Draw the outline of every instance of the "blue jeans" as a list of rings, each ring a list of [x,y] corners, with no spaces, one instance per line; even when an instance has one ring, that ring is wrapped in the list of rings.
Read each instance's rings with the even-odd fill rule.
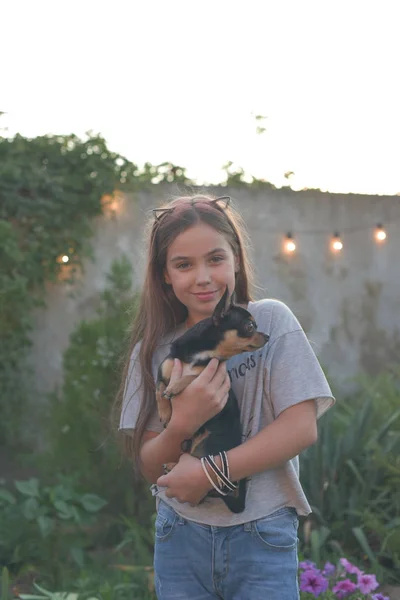
[[[227,527],[208,526],[183,519],[161,500],[156,521],[154,562],[155,572],[155,585],[158,600],[205,600],[210,598],[228,600],[298,600],[299,596],[297,577],[298,564],[297,551],[297,538],[298,520],[296,511],[291,508],[283,508],[264,518],[237,526]]]

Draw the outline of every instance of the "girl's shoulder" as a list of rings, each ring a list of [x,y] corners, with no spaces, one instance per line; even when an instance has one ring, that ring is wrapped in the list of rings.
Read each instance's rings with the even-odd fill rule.
[[[267,298],[253,302],[249,302],[248,309],[256,321],[258,330],[270,336],[270,343],[286,333],[302,330],[300,323],[290,308],[283,302],[279,300],[271,298]]]

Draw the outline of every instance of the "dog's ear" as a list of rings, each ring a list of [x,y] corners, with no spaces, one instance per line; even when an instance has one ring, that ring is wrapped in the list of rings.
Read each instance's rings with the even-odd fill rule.
[[[213,324],[216,326],[218,326],[221,320],[232,305],[232,297],[230,296],[228,286],[227,286],[225,291],[223,295],[217,305],[214,311],[212,318]]]

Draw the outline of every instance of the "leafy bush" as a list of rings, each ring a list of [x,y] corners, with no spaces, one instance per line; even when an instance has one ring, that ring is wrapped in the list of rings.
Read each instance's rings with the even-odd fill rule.
[[[106,201],[118,190],[133,190],[151,183],[173,182],[190,183],[183,168],[169,163],[154,166],[147,162],[142,169],[117,153],[110,151],[102,137],[90,132],[82,139],[74,135],[45,135],[30,139],[20,135],[9,138],[0,136],[0,263],[2,268],[0,278],[0,405],[2,416],[0,423],[0,440],[14,452],[21,449],[21,434],[27,435],[18,415],[23,415],[22,405],[30,389],[25,359],[33,316],[32,307],[44,302],[47,281],[73,280],[76,271],[82,268],[83,260],[91,254],[90,241],[93,229],[93,219],[102,214]],[[61,257],[65,255],[69,258],[67,268]],[[13,411],[9,408],[17,404],[21,410]]]
[[[97,524],[97,514],[106,504],[105,500],[94,494],[80,492],[66,479],[54,486],[41,486],[38,480],[34,478],[26,481],[15,481],[15,493],[4,487],[0,487],[0,563],[11,568],[14,573],[19,573],[24,566],[29,565],[40,572],[42,576],[53,582],[59,582],[61,569],[65,572],[77,565],[82,568],[85,558],[85,550],[93,542],[88,535]]]
[[[65,266],[60,259],[60,255],[68,255],[70,274],[81,265],[84,257],[90,255],[89,241],[91,236],[93,218],[102,213],[102,195],[113,193],[121,181],[123,171],[131,181],[136,167],[118,155],[109,151],[102,137],[91,135],[84,141],[75,136],[42,136],[32,139],[17,135],[11,139],[0,137],[0,257],[2,266],[0,304],[0,336],[2,340],[0,358],[0,393],[2,416],[0,424],[0,436],[9,447],[13,447],[17,438],[20,442],[18,414],[24,414],[22,410],[10,414],[10,406],[15,405],[17,395],[20,409],[25,395],[26,370],[22,379],[19,374],[23,368],[32,320],[32,308],[43,301],[46,281],[55,281]]]
[[[19,247],[17,235],[10,223],[0,220],[0,335],[1,339],[0,350],[0,406],[1,410],[0,431],[0,440],[14,446],[16,436],[21,446],[21,438],[17,435],[20,419],[20,415],[24,413],[24,404],[26,396],[26,385],[29,375],[27,367],[24,360],[29,343],[28,333],[30,329],[29,314],[37,303],[37,299],[29,293],[29,281],[23,266],[25,258]],[[16,384],[16,372],[23,367],[26,375]],[[14,410],[16,406],[20,407],[18,411]]]
[[[321,419],[318,444],[308,449],[301,458],[301,476],[304,487],[314,513],[304,524],[302,539],[306,552],[316,563],[328,559],[331,554],[362,557],[382,577],[396,581],[400,581],[400,500],[398,492],[400,480],[400,388],[398,377],[394,374],[389,374],[374,380],[365,379],[359,393],[345,401],[338,402],[337,407]]]
[[[7,566],[2,579],[3,588],[10,587],[9,578],[14,590],[28,590],[36,580],[42,586],[68,589],[86,597],[101,592],[101,598],[132,598],[132,590],[145,590],[140,599],[151,593],[153,583],[152,568],[153,534],[153,523],[147,527],[138,524],[135,519],[123,517],[118,520],[118,545],[104,544],[104,531],[110,528],[112,521],[107,513],[107,503],[103,498],[91,493],[83,493],[66,478],[60,478],[60,482],[54,486],[42,486],[37,479],[14,482],[15,492],[0,486],[0,564]]]
[[[148,523],[154,509],[146,483],[137,481],[134,485],[132,465],[123,461],[110,422],[110,412],[120,380],[121,372],[120,358],[126,347],[127,337],[135,306],[135,298],[131,291],[131,267],[127,259],[123,258],[112,265],[108,287],[102,295],[98,316],[92,320],[81,322],[71,336],[69,346],[64,355],[64,374],[62,388],[51,397],[50,408],[47,420],[49,447],[42,461],[43,467],[49,475],[56,472],[74,476],[85,489],[90,489],[107,499],[110,513],[116,516],[122,513]]]
[[[124,570],[117,564],[118,569],[106,572],[106,581],[103,573],[94,571],[89,575],[84,573],[73,583],[68,586],[69,592],[51,592],[40,585],[34,583],[34,594],[21,594],[17,596],[23,600],[129,600],[135,599],[146,600],[155,600],[153,574],[152,568],[137,568],[133,566],[127,566]],[[303,561],[299,563],[299,584],[301,600],[311,600],[315,598],[322,600],[337,600],[341,598],[347,598],[351,600],[391,600],[379,588],[379,584],[375,575],[365,573],[345,558],[341,558],[337,565],[327,562],[323,567],[319,568],[312,561]]]

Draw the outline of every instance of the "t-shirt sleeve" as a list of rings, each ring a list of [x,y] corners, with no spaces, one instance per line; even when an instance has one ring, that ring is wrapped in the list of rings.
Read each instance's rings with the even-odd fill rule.
[[[135,347],[131,357],[129,367],[125,388],[120,419],[119,430],[129,435],[132,435],[136,425],[142,404],[143,393],[142,378],[139,357],[139,346]],[[154,407],[148,423],[146,429],[159,433],[163,430],[163,426],[159,418],[156,407],[156,403],[154,400]]]
[[[269,372],[269,393],[274,412],[276,417],[284,410],[303,401],[315,399],[318,418],[332,406],[335,401],[325,375],[315,354],[303,330],[296,320],[297,329],[282,334],[276,339],[270,349]]]

